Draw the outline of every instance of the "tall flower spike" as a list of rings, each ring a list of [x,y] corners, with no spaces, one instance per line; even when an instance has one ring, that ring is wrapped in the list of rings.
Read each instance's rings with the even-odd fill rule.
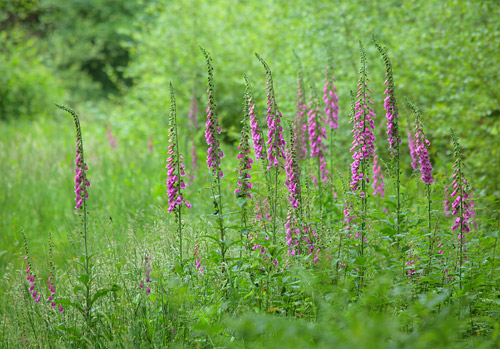
[[[57,107],[67,112],[72,115],[75,124],[76,132],[76,154],[75,183],[75,198],[76,204],[75,209],[78,210],[83,206],[85,211],[85,205],[88,198],[88,187],[90,187],[90,183],[87,177],[86,173],[88,169],[87,165],[84,160],[83,142],[79,118],[76,112],[72,109],[68,107],[56,104]]]
[[[288,198],[290,205],[287,215],[287,222],[285,223],[286,231],[286,242],[289,247],[288,252],[292,256],[300,254],[300,224],[299,220],[302,215],[301,198],[301,191],[300,178],[301,174],[300,167],[297,161],[296,145],[294,141],[295,136],[291,124],[289,128],[290,132],[288,146],[287,146],[285,170],[286,174],[285,186],[287,187],[289,193]]]
[[[204,270],[203,266],[201,266],[201,258],[199,250],[199,246],[198,243],[196,243],[194,249],[194,256],[196,264],[195,267],[195,268],[199,271],[197,272],[201,274]]]
[[[206,110],[207,114],[207,118],[205,134],[206,140],[208,146],[207,163],[210,173],[215,177],[219,179],[223,177],[223,173],[220,167],[222,159],[224,155],[220,147],[219,138],[221,131],[216,113],[216,107],[214,95],[213,70],[211,57],[209,52],[204,49],[200,46],[200,48],[204,55],[207,63],[208,77],[208,86],[207,90],[208,100],[208,105]]]
[[[385,74],[386,78],[385,83],[386,88],[384,92],[386,96],[384,100],[384,107],[386,111],[387,125],[387,132],[389,147],[395,157],[398,153],[401,142],[398,129],[398,118],[399,118],[396,100],[393,76],[392,65],[386,50],[375,41],[375,45],[382,56],[385,66]]]
[[[317,181],[321,180],[322,182],[326,182],[327,180],[328,171],[324,155],[326,148],[322,140],[326,138],[326,131],[324,126],[322,125],[321,120],[318,100],[317,93],[313,82],[311,82],[311,99],[310,108],[308,112],[308,122],[309,138],[311,153],[311,157],[318,159],[319,165],[319,174],[320,178],[313,178],[314,182],[318,183]]]
[[[249,171],[252,167],[251,165],[253,161],[250,156],[249,133],[249,123],[250,111],[249,98],[250,92],[248,83],[247,86],[244,100],[244,116],[241,122],[243,124],[240,136],[240,142],[238,146],[239,152],[237,159],[240,160],[238,169],[236,170],[239,174],[238,186],[234,193],[237,197],[244,198],[246,197],[251,198],[252,196],[248,189],[252,189],[252,185],[250,182],[251,177]]]
[[[267,80],[266,84],[267,96],[267,114],[266,118],[268,126],[268,139],[266,143],[267,148],[268,162],[269,160],[268,169],[280,166],[280,159],[284,159],[284,150],[285,142],[283,138],[283,129],[281,125],[281,121],[282,115],[276,103],[271,70],[266,62],[256,53],[256,56],[263,65],[266,71],[266,76]]]
[[[384,178],[382,173],[380,164],[378,164],[378,157],[376,153],[373,158],[373,182],[372,187],[374,191],[373,194],[375,196],[379,193],[380,197],[384,197],[385,195],[385,189]]]
[[[418,156],[416,152],[415,140],[414,139],[407,125],[407,133],[408,145],[410,153],[410,155],[412,159],[411,165],[414,171],[418,169]]]
[[[444,189],[444,211],[447,218],[451,213],[450,212],[450,211],[449,190],[447,186],[445,186]]]
[[[301,172],[300,167],[297,161],[296,145],[294,141],[294,133],[292,128],[290,126],[290,141],[287,148],[285,171],[286,173],[286,177],[285,184],[289,192],[288,200],[289,200],[291,206],[295,209],[299,208],[301,201],[301,189],[300,180]]]
[[[358,88],[356,98],[353,122],[353,140],[351,149],[353,161],[351,165],[351,181],[350,186],[353,191],[358,191],[360,181],[364,180],[368,182],[366,175],[359,170],[363,168],[363,162],[366,164],[374,153],[374,143],[375,139],[373,131],[374,129],[374,120],[375,114],[370,105],[374,104],[370,99],[368,92],[373,92],[368,87],[368,73],[366,67],[366,57],[364,49],[360,41],[360,49],[361,61],[360,76],[358,80]],[[363,192],[359,195],[364,196]]]
[[[325,71],[324,87],[323,92],[324,92],[323,99],[325,106],[324,110],[326,115],[326,122],[330,128],[336,130],[338,127],[338,115],[339,109],[338,102],[337,89],[335,85],[335,81],[333,63],[333,59],[331,55],[329,55],[327,67]]]
[[[414,113],[415,119],[415,151],[417,156],[419,160],[421,176],[421,180],[426,184],[432,184],[434,181],[432,175],[432,167],[430,163],[429,154],[429,150],[430,143],[428,139],[427,140],[423,131],[423,126],[421,120],[421,115],[418,107],[409,101],[408,100],[408,105]]]
[[[246,103],[248,110],[250,126],[255,154],[256,160],[262,159],[262,160],[266,159],[266,148],[262,130],[258,122],[258,117],[255,104],[255,100],[253,94],[252,88],[248,76],[244,75],[246,87]]]
[[[28,240],[24,230],[20,230],[23,236],[24,242],[25,255],[24,259],[26,262],[26,271],[25,269],[26,276],[26,280],[29,282],[30,286],[28,290],[32,298],[34,299],[35,303],[39,303],[40,299],[40,294],[37,290],[35,284],[36,279],[35,276],[30,259],[30,255],[28,245]]]
[[[463,156],[460,145],[456,136],[453,130],[451,130],[453,140],[455,161],[453,167],[453,181],[452,183],[453,191],[450,196],[455,199],[452,204],[452,215],[456,217],[454,224],[451,228],[453,230],[459,230],[458,236],[458,240],[460,244],[460,258],[459,262],[461,266],[468,256],[463,257],[463,253],[467,254],[465,234],[470,232],[470,220],[472,216],[471,205],[468,192],[469,192],[469,187],[467,179],[465,178],[464,169],[465,165],[463,161]]]
[[[196,134],[199,127],[197,117],[199,112],[197,107],[198,103],[195,92],[193,91],[190,104],[190,108],[189,112],[188,117],[190,121],[189,126],[192,135]],[[197,159],[198,159],[196,151],[195,139],[193,136],[191,145],[192,171],[193,175],[192,175],[191,179],[194,180],[197,166]]]
[[[190,209],[192,205],[185,201],[181,192],[186,186],[186,185],[182,178],[185,176],[185,167],[181,160],[183,159],[182,155],[179,153],[178,144],[178,139],[176,117],[176,108],[175,93],[172,85],[170,82],[170,96],[171,102],[169,120],[169,143],[167,155],[167,181],[166,179],[168,202],[168,212],[172,212],[177,207],[184,204]]]
[[[140,288],[146,287],[146,292],[149,294],[151,291],[150,287],[151,279],[150,280],[151,272],[150,265],[151,257],[150,255],[145,253],[144,255],[143,264],[145,271],[145,284],[141,281],[139,285],[139,289]]]
[[[307,137],[307,120],[306,116],[307,110],[307,106],[305,98],[305,86],[303,78],[303,72],[302,65],[300,59],[296,53],[294,52],[297,62],[298,67],[297,78],[297,97],[296,114],[293,123],[293,132],[294,130],[296,149],[298,159],[306,159],[307,155],[307,146],[308,142]]]

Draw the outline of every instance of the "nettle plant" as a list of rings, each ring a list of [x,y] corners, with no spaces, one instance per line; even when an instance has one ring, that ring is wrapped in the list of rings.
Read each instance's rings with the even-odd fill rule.
[[[132,298],[134,312],[135,344],[142,335],[152,340],[147,344],[165,344],[182,336],[176,328],[183,326],[182,340],[196,335],[196,330],[182,322],[194,315],[209,323],[220,315],[219,310],[211,313],[212,302],[226,311],[249,309],[314,320],[327,296],[339,292],[349,292],[350,302],[362,298],[367,285],[376,281],[379,275],[389,273],[412,297],[425,292],[444,294],[439,304],[465,296],[465,280],[470,280],[478,270],[473,267],[475,237],[473,221],[475,214],[470,185],[466,178],[464,155],[453,130],[454,161],[451,185],[441,183],[446,189],[445,208],[442,212],[432,205],[439,197],[438,190],[433,190],[439,178],[431,164],[431,144],[424,130],[424,116],[416,105],[408,101],[408,136],[408,154],[404,154],[400,132],[401,121],[407,113],[398,109],[392,65],[386,49],[374,42],[383,59],[385,76],[384,104],[387,141],[376,143],[376,107],[370,83],[366,50],[360,41],[360,66],[356,94],[351,93],[350,130],[341,130],[339,101],[334,73],[333,55],[329,55],[324,79],[322,102],[312,79],[308,76],[309,101],[301,62],[296,53],[297,71],[296,111],[293,117],[283,116],[278,106],[271,68],[261,56],[256,54],[265,71],[266,85],[254,87],[265,94],[265,120],[259,117],[259,108],[250,79],[246,74],[239,142],[232,153],[237,154],[232,177],[225,180],[221,132],[216,103],[214,69],[210,53],[200,46],[207,65],[207,97],[205,138],[207,149],[208,186],[198,192],[210,191],[209,201],[196,203],[194,212],[208,212],[199,221],[210,223],[195,227],[190,204],[186,199],[195,190],[185,184],[186,171],[179,141],[184,135],[184,123],[178,121],[174,88],[170,83],[170,103],[166,168],[165,210],[175,216],[175,226],[168,229],[176,242],[164,259],[143,251],[133,289],[120,294],[120,287],[102,285],[95,254],[89,243],[88,202],[90,184],[79,117],[72,108],[56,105],[73,117],[76,130],[75,185],[75,209],[81,219],[82,251],[76,262],[74,296],[63,297],[69,293],[57,284],[56,271],[52,262],[45,287],[37,274],[25,236],[25,296],[36,311],[53,311],[46,321],[66,323],[65,330],[74,338],[84,338],[94,344],[99,341],[99,324],[110,320],[111,314],[104,316],[99,307],[100,302],[111,295]],[[351,148],[341,150],[349,153],[352,159],[349,167],[336,162],[334,140],[342,134],[352,134]],[[175,309],[168,299],[170,282],[175,279],[182,292],[193,292],[196,296]],[[193,139],[191,145],[193,173],[189,178],[194,187],[205,177],[199,168],[195,173],[197,145]],[[197,102],[194,91],[188,115],[190,133],[197,129]],[[316,294],[307,288],[308,277],[320,279],[323,290]],[[407,206],[403,198],[411,191],[418,208],[426,206],[422,213]],[[403,302],[393,306],[396,312],[404,312],[408,304]],[[108,137],[113,149],[115,143],[108,128]],[[80,321],[78,326],[67,326],[68,321]],[[158,326],[147,325],[151,316]],[[49,257],[52,261],[52,243],[50,239]],[[164,264],[156,271],[153,263]],[[425,185],[425,191],[420,190],[419,181]],[[491,275],[495,272],[493,255]],[[192,251],[192,258],[185,255],[188,250]],[[169,327],[169,334],[159,330]]]

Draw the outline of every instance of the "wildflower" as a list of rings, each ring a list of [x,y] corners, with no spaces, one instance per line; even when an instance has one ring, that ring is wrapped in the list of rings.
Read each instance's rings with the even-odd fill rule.
[[[428,148],[430,143],[426,138],[423,143],[417,139],[417,153],[419,156],[420,167],[420,171],[422,174],[421,178],[424,183],[429,184],[433,184],[432,170],[433,170],[429,160]]]
[[[269,164],[268,165],[268,171],[272,167],[278,167],[280,164],[280,159],[284,158],[284,148],[285,142],[282,135],[283,131],[281,124],[282,115],[277,105],[274,92],[273,82],[271,70],[265,61],[256,53],[257,57],[264,66],[266,71],[267,83],[266,81],[267,99],[267,114],[266,118],[268,127],[268,139],[266,143],[267,147],[267,152]]]
[[[364,50],[360,42],[361,60],[362,66],[360,70],[360,77],[358,81],[358,88],[354,110],[353,127],[353,140],[351,149],[353,161],[351,164],[351,181],[350,186],[353,191],[358,191],[359,182],[363,180],[368,181],[367,175],[359,170],[364,170],[364,165],[374,153],[374,144],[375,138],[373,133],[374,127],[374,120],[375,114],[369,104],[373,104],[367,92],[373,92],[368,87],[368,73],[366,69],[366,58]],[[365,193],[361,191],[360,196],[364,197]]]
[[[202,273],[204,269],[201,265],[201,257],[199,251],[199,247],[198,243],[196,243],[194,249],[194,254],[196,261],[196,263],[195,268],[199,271],[197,272]]]
[[[198,102],[194,91],[191,99],[190,108],[188,116],[189,120],[190,120],[189,125],[190,130],[193,135],[197,132],[199,126],[198,124],[197,117],[199,112],[197,106]],[[192,172],[193,174],[191,178],[193,181],[195,178],[194,174],[197,167],[197,156],[195,143],[195,139],[193,136],[192,141],[191,148],[192,168]]]
[[[184,165],[181,161],[183,158],[178,149],[178,141],[176,117],[176,111],[175,96],[172,84],[170,82],[170,91],[171,101],[169,126],[170,124],[169,135],[169,140],[167,164],[166,166],[167,170],[167,178],[166,182],[167,186],[168,205],[168,212],[172,212],[177,207],[184,203],[188,209],[192,205],[185,201],[181,192],[186,186],[185,182],[181,178],[185,176],[185,169]]]
[[[324,126],[320,124],[320,114],[317,95],[313,83],[311,87],[312,99],[310,104],[310,108],[308,112],[308,122],[309,138],[311,153],[311,157],[317,157],[319,164],[319,174],[320,178],[316,179],[326,183],[327,179],[328,170],[326,166],[326,163],[323,152],[327,150],[321,139],[326,139],[326,131]],[[312,181],[316,182],[314,177]]]
[[[76,204],[75,209],[79,210],[83,203],[85,207],[85,203],[88,198],[88,187],[90,187],[90,183],[87,178],[86,173],[88,169],[87,165],[84,160],[83,142],[80,124],[78,116],[75,111],[68,107],[56,104],[57,107],[61,109],[66,111],[72,115],[75,124],[76,130],[76,164],[75,173],[76,173],[74,181],[75,183],[75,198]]]
[[[303,78],[302,66],[300,60],[297,55],[298,66],[297,81],[297,97],[296,114],[293,123],[293,129],[295,137],[294,139],[296,146],[297,157],[300,159],[305,159],[307,155],[307,121],[306,117],[307,107],[305,99],[305,88]]]
[[[266,198],[261,202],[257,199],[255,207],[256,213],[255,217],[257,221],[261,221],[264,216],[269,223],[271,220],[269,205]],[[261,228],[265,230],[265,222],[261,223]]]
[[[211,56],[207,51],[200,47],[207,61],[208,73],[208,85],[207,94],[208,96],[207,117],[205,135],[208,147],[207,164],[211,174],[219,179],[223,177],[223,173],[220,167],[222,159],[224,155],[220,147],[219,138],[218,136],[221,132],[221,128],[219,125],[216,113],[216,106],[214,97],[213,68],[211,64]]]
[[[266,159],[265,145],[262,130],[258,123],[258,118],[255,105],[253,94],[250,83],[247,76],[245,74],[246,88],[246,104],[248,111],[250,126],[255,153],[256,159]]]
[[[351,202],[346,199],[344,201],[344,208],[343,210],[345,227],[343,228],[350,232],[352,228],[352,224],[353,225],[357,224],[353,221],[355,217],[354,214],[354,210]]]
[[[288,252],[290,256],[294,256],[300,254],[300,231],[298,221],[294,209],[290,208],[287,214],[287,220],[285,224],[286,232],[286,242],[289,247]]]
[[[450,195],[454,200],[452,204],[452,215],[457,217],[451,229],[454,230],[458,230],[458,237],[460,252],[459,260],[458,262],[461,266],[467,258],[466,239],[465,234],[470,232],[470,228],[469,224],[472,216],[471,206],[468,193],[469,189],[468,181],[465,177],[464,170],[465,165],[463,161],[463,157],[459,143],[455,133],[451,129],[453,138],[455,161],[453,167],[454,169],[452,186],[454,191]],[[465,252],[465,258],[463,255]]]
[[[411,133],[409,129],[407,129],[408,146],[410,151],[410,155],[412,159],[411,165],[414,171],[418,169],[418,160],[415,146],[415,142]]]
[[[429,139],[426,139],[423,129],[420,112],[416,106],[410,102],[408,102],[409,107],[412,109],[415,116],[415,152],[419,159],[420,169],[421,175],[422,173],[421,180],[426,184],[432,184],[434,181],[432,175],[432,167],[430,163],[428,150],[430,145]]]
[[[150,260],[152,259],[150,255],[145,253],[143,259],[143,266],[145,270],[145,284],[141,281],[138,287],[142,289],[146,284],[147,286],[147,292],[149,295],[150,291],[149,285],[151,282],[150,277],[151,273],[150,264]]]
[[[392,150],[394,156],[398,155],[401,142],[398,130],[398,119],[399,117],[395,94],[395,90],[393,76],[392,65],[385,49],[377,43],[375,41],[375,45],[381,54],[385,64],[385,73],[386,79],[384,83],[386,87],[384,94],[387,96],[384,100],[384,108],[386,111],[387,125],[387,129],[386,133],[388,137],[389,149]]]
[[[381,166],[378,163],[378,156],[375,154],[373,158],[373,182],[372,187],[374,191],[373,194],[375,196],[380,193],[380,197],[384,197],[385,193],[385,189],[384,178],[381,170]]]
[[[437,243],[437,246],[438,252],[440,255],[444,254],[444,252],[442,248],[444,248],[441,246],[443,246],[441,241],[440,238],[438,238],[436,239]]]
[[[107,126],[107,133],[106,135],[108,139],[110,145],[114,150],[117,147],[116,138],[113,137],[111,132],[111,128],[109,124]]]
[[[272,237],[273,244],[276,244],[277,226],[276,220],[277,216],[277,203],[278,199],[277,195],[279,166],[283,166],[279,161],[284,158],[284,150],[285,142],[283,138],[283,130],[281,124],[281,118],[282,116],[277,105],[274,90],[271,70],[265,61],[257,54],[255,54],[264,67],[266,71],[267,109],[267,114],[266,118],[268,126],[268,139],[266,143],[267,147],[268,163],[267,169],[270,170],[273,166],[275,169],[274,189],[268,181],[268,189],[272,194],[271,198],[273,222]]]
[[[444,188],[444,209],[446,217],[447,217],[451,214],[450,210],[450,206],[449,195],[448,188],[446,185]]]
[[[301,199],[301,189],[300,180],[301,172],[300,167],[297,161],[296,149],[294,139],[293,131],[291,129],[290,134],[290,140],[287,153],[286,160],[285,170],[286,174],[286,179],[285,184],[289,192],[288,200],[293,208],[296,209],[299,207],[299,203]]]
[[[338,115],[339,109],[338,102],[337,89],[335,85],[335,79],[333,69],[333,61],[330,55],[329,60],[327,67],[325,71],[324,87],[323,92],[324,92],[323,99],[325,106],[324,110],[326,115],[326,121],[330,128],[336,130],[338,127]]]
[[[237,157],[238,160],[240,160],[239,165],[239,169],[235,171],[239,173],[238,187],[234,192],[236,196],[242,198],[246,197],[251,198],[252,196],[248,189],[252,189],[252,184],[250,182],[251,177],[248,171],[252,168],[251,163],[252,165],[253,161],[249,155],[250,151],[249,140],[249,127],[248,123],[249,115],[249,109],[250,107],[248,103],[249,90],[249,86],[247,84],[247,90],[245,94],[245,108],[244,117],[242,121],[243,126],[242,128],[240,142],[238,148],[240,151]]]

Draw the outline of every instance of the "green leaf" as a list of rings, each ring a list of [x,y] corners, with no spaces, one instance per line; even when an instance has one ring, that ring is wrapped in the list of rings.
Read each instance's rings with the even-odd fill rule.
[[[104,288],[97,290],[94,294],[92,298],[92,304],[94,304],[97,299],[98,301],[98,299],[106,296],[110,291],[110,289]]]

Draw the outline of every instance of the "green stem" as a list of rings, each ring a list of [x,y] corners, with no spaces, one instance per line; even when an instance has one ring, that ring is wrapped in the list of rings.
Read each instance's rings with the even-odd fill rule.
[[[321,180],[321,173],[320,166],[321,166],[319,154],[318,155],[317,159],[318,171],[318,176],[317,180],[318,184],[318,193],[319,207],[319,211],[320,223],[322,220],[322,199]]]
[[[272,238],[273,244],[276,244],[276,220],[277,208],[276,210],[277,205],[278,197],[277,199],[278,191],[278,166],[275,166],[275,188],[273,200],[273,234]]]
[[[432,204],[431,193],[430,184],[427,184],[427,189],[428,209],[428,232],[430,241],[429,242],[429,258],[432,258],[433,248],[434,241],[431,232],[431,202]]]
[[[181,214],[182,208],[179,204],[178,211],[178,228],[179,232],[180,248],[180,257],[181,269],[183,266],[183,245],[182,241],[183,237],[182,230],[182,219]]]
[[[333,139],[334,131],[332,127],[330,130],[330,168],[331,173],[330,175],[331,185],[331,189],[332,193],[334,189],[333,176],[333,158],[334,154],[333,149]],[[331,206],[330,218],[331,224],[333,221],[333,216],[334,206],[333,193],[332,195]]]
[[[218,194],[219,198],[218,217],[220,231],[221,245],[221,253],[222,261],[223,265],[225,263],[226,243],[225,238],[224,227],[222,217],[222,200],[220,184],[219,172],[217,172],[217,178]]]
[[[401,229],[400,228],[400,213],[401,209],[400,198],[400,161],[399,148],[399,144],[396,144],[396,154],[395,158],[396,162],[396,180],[397,202],[397,241],[398,253],[400,249],[400,243],[399,245]]]
[[[180,157],[178,143],[178,133],[176,118],[176,109],[175,98],[173,94],[173,87],[171,83],[169,88],[171,88],[173,109],[174,113],[173,113],[175,145],[176,151],[175,151],[177,159],[176,158],[177,170],[177,175],[179,182],[179,195],[181,195],[181,191],[180,184],[181,180],[180,161]],[[180,248],[180,258],[181,268],[183,265],[183,259],[182,226],[182,213],[181,215],[182,207],[182,202],[178,207],[178,228]]]
[[[459,287],[461,291],[462,289],[462,275],[463,253],[464,236],[463,229],[463,184],[462,179],[461,162],[461,158],[458,163],[458,167],[459,169],[458,173],[460,189],[460,237],[459,242],[460,246],[459,277]]]

